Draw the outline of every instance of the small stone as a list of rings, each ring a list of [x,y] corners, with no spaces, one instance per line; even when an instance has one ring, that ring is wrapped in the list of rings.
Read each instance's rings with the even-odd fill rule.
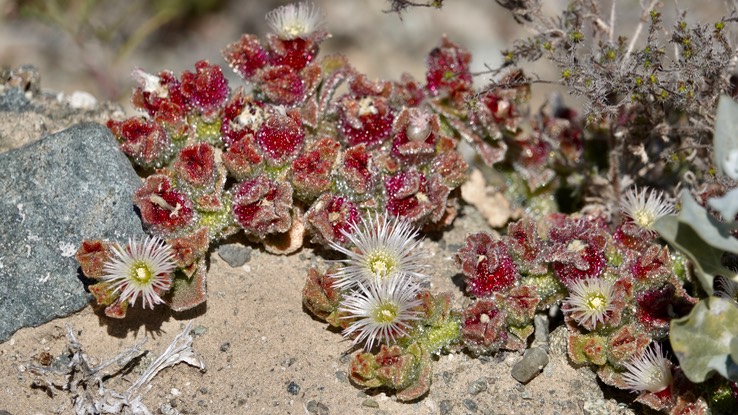
[[[281,362],[281,366],[285,367],[289,367],[293,365],[297,360],[295,357],[290,357],[285,359]]]
[[[231,244],[225,244],[220,246],[217,251],[220,258],[230,265],[233,268],[239,268],[251,259],[251,248],[237,243],[233,243]]]
[[[294,381],[290,381],[287,387],[287,389],[288,393],[292,395],[296,395],[298,394],[300,390],[300,386],[296,383]]]
[[[463,404],[468,410],[472,412],[476,412],[478,410],[478,406],[477,405],[473,400],[469,399],[465,399],[463,402]]]
[[[230,350],[231,344],[228,342],[224,342],[220,347],[220,351],[223,352],[227,352]]]
[[[208,393],[208,388],[204,387],[200,387],[202,388],[199,388],[200,393],[204,395]]]
[[[306,408],[309,414],[325,415],[329,415],[329,408],[324,404],[314,400],[312,400],[307,403]]]
[[[451,372],[447,371],[443,371],[442,373],[442,377],[445,383],[448,384],[452,381],[453,375]]]
[[[373,399],[367,399],[362,402],[362,404],[363,406],[371,408],[379,408],[379,406],[378,402]]]
[[[441,415],[448,415],[452,413],[453,407],[453,403],[449,400],[442,400],[439,406]]]
[[[190,332],[191,335],[196,337],[201,336],[207,332],[208,331],[207,327],[206,327],[202,325],[197,325],[199,326],[194,327]]]
[[[484,391],[486,391],[488,386],[486,378],[483,377],[469,384],[467,390],[470,395],[476,395]]]
[[[348,376],[347,372],[343,371],[336,371],[335,374],[336,378],[341,382],[348,382]]]
[[[514,379],[524,384],[527,383],[537,376],[540,371],[548,364],[549,360],[547,353],[542,349],[538,347],[534,347],[526,351],[522,359],[513,366],[511,373]]]

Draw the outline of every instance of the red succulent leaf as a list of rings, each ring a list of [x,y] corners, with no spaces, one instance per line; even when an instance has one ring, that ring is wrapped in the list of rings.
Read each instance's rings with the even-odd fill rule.
[[[430,162],[430,172],[439,176],[444,184],[450,188],[456,188],[465,182],[468,176],[469,166],[460,154],[456,150],[441,152]]]
[[[118,139],[121,150],[130,157],[138,164],[144,167],[151,167],[160,166],[170,154],[171,141],[164,129],[158,123],[141,118],[130,118],[122,122],[112,120],[108,121],[107,126]]]
[[[244,34],[239,41],[229,44],[222,52],[225,59],[236,73],[246,80],[250,80],[255,74],[267,64],[269,56],[266,50],[265,50],[256,36],[251,34]]]
[[[325,193],[318,198],[305,215],[307,226],[312,235],[312,242],[326,245],[331,242],[342,244],[346,243],[347,239],[342,231],[347,232],[351,229],[351,224],[357,223],[361,217],[355,204],[346,198],[329,193]]]
[[[436,96],[444,92],[452,96],[471,89],[472,85],[472,75],[469,68],[471,57],[470,53],[449,40],[444,36],[441,40],[440,45],[429,52],[426,62],[428,69],[426,73],[427,88],[432,96]]]
[[[224,76],[220,67],[216,65],[210,65],[206,60],[202,60],[195,63],[196,73],[184,71],[181,76],[181,90],[191,106],[199,111],[206,117],[211,117],[222,108],[229,95],[229,90],[228,83]]]
[[[172,251],[174,260],[177,268],[188,268],[205,255],[209,247],[208,227],[203,227],[195,232],[181,237],[170,239],[166,242]]]
[[[239,88],[231,97],[224,109],[223,114],[223,121],[221,125],[221,132],[223,141],[227,147],[232,146],[248,134],[255,135],[265,118],[264,109],[264,103],[254,100],[252,96],[245,94],[243,88]]]
[[[134,193],[134,203],[140,210],[143,222],[157,234],[163,236],[172,235],[185,229],[192,221],[194,214],[191,200],[183,193],[179,192],[173,188],[168,176],[161,174],[157,174],[147,177],[141,188]]]
[[[278,166],[282,165],[290,159],[297,155],[302,147],[305,137],[298,110],[290,110],[286,114],[282,114],[277,111],[264,121],[257,132],[255,141],[266,157],[267,163],[272,166]]]
[[[374,186],[378,172],[371,155],[368,151],[365,144],[360,144],[344,150],[342,162],[342,167],[339,171],[349,188],[354,192],[358,194],[364,194],[369,192]]]
[[[462,323],[461,334],[465,345],[473,354],[490,354],[496,352],[505,346],[508,336],[505,323],[505,312],[497,308],[492,299],[481,299],[476,301],[462,312]]]
[[[310,144],[304,153],[297,157],[292,163],[292,169],[291,182],[298,198],[304,201],[311,201],[330,187],[331,183],[331,173],[340,148],[340,143],[330,138],[324,138]]]
[[[293,203],[292,198],[293,190],[289,183],[271,181],[262,175],[252,179],[247,180],[237,185],[233,191],[233,214],[239,225],[248,233],[263,239],[267,234],[287,232],[290,228],[292,221],[290,212]]]
[[[437,115],[432,115],[425,111],[417,108],[405,108],[398,116],[395,121],[393,128],[393,136],[391,154],[404,164],[418,164],[425,163],[431,160],[435,154],[440,127]]]
[[[223,164],[231,175],[237,180],[243,180],[256,174],[261,170],[263,159],[261,153],[256,146],[252,135],[246,135],[228,148],[222,156]]]
[[[372,147],[380,144],[391,136],[394,114],[385,97],[370,96],[358,99],[349,97],[345,97],[340,103],[339,123],[338,127],[350,147],[362,143]]]
[[[398,106],[411,107],[419,106],[425,98],[425,91],[421,85],[408,73],[403,73],[399,82],[394,82],[392,90],[392,102],[396,102]]]
[[[405,171],[385,179],[386,201],[386,209],[392,215],[403,218],[418,225],[424,224],[428,221],[436,222],[440,220],[446,212],[447,201],[450,189],[441,182],[440,177],[434,175],[429,178],[417,170]]]
[[[137,87],[133,90],[132,102],[135,107],[146,112],[149,116],[153,117],[161,110],[161,106],[165,104],[171,104],[183,108],[187,108],[187,100],[181,93],[181,84],[171,71],[162,71],[156,76],[147,73],[140,69],[135,69],[132,75],[137,83]]]
[[[267,35],[270,50],[269,61],[272,66],[279,66],[283,65],[289,67],[295,74],[304,68],[314,60],[318,53],[318,46],[316,42],[311,39],[296,38],[294,39],[281,39],[277,36],[273,34]]]
[[[591,220],[586,218],[574,219],[564,215],[549,216],[552,226],[549,232],[549,239],[551,243],[546,254],[547,259],[552,262],[556,275],[563,284],[567,285],[576,280],[597,277],[604,269],[607,261],[604,253],[607,243],[607,235],[596,220]]]
[[[506,245],[500,240],[493,240],[491,235],[483,232],[467,236],[465,244],[457,253],[455,257],[456,262],[460,265],[465,276],[466,288],[467,292],[476,297],[488,296],[495,292],[503,291],[514,285],[518,278],[517,269],[508,252]]]
[[[266,97],[275,104],[289,106],[297,104],[307,98],[307,94],[306,83],[299,73],[295,72],[287,65],[269,67],[259,73],[258,78],[259,86]]]
[[[334,286],[335,279],[332,276],[333,272],[330,270],[324,273],[319,272],[316,268],[312,267],[308,269],[308,276],[302,292],[304,305],[311,313],[322,320],[326,320],[328,316],[337,311],[338,306],[342,299],[342,292]]]
[[[81,269],[85,276],[96,279],[104,275],[103,269],[105,262],[107,262],[111,255],[111,243],[100,240],[84,240],[74,256],[80,265]]]
[[[174,162],[173,167],[179,180],[184,182],[193,187],[202,188],[213,184],[216,178],[215,157],[214,147],[207,143],[202,142],[187,146],[181,149],[178,157]]]

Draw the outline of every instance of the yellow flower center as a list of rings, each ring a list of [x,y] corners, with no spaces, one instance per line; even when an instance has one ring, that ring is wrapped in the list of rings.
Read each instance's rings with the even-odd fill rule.
[[[148,265],[140,261],[136,262],[132,268],[131,277],[132,280],[140,284],[148,284],[154,275]]]
[[[600,312],[604,312],[607,307],[607,299],[605,295],[601,293],[592,293],[587,296],[585,303],[588,308],[595,311]]]
[[[642,209],[634,212],[633,219],[636,224],[645,229],[649,229],[653,224],[655,220],[655,215],[650,211],[646,209]]]
[[[379,276],[381,279],[387,276],[391,273],[395,266],[395,262],[392,257],[385,252],[380,251],[378,252],[374,252],[369,255],[367,262],[369,268],[372,273]]]
[[[376,308],[373,314],[373,318],[377,323],[381,323],[385,324],[394,322],[396,320],[398,313],[398,308],[395,304],[389,303],[383,303]]]

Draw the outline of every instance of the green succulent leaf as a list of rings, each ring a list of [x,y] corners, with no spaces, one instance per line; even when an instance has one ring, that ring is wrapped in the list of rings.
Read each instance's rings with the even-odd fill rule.
[[[730,97],[724,95],[719,98],[714,136],[714,164],[717,171],[720,174],[726,175],[734,179],[738,179],[738,104]]]
[[[699,302],[688,315],[682,318],[671,320],[670,341],[684,374],[693,382],[702,382],[714,371],[733,382],[738,380],[738,336],[738,308],[733,301],[716,297],[711,297]]]
[[[713,292],[713,281],[716,276],[720,275],[738,282],[738,274],[728,269],[721,264],[721,257],[725,251],[738,254],[738,240],[730,235],[731,225],[719,222],[694,200],[688,192],[683,192],[681,199],[681,210],[678,215],[670,215],[660,218],[654,225],[655,230],[668,242],[691,260],[695,267],[695,272],[703,288],[711,296]]]

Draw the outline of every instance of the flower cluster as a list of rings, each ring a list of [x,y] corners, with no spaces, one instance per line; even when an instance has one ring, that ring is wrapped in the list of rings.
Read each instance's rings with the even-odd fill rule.
[[[359,224],[352,224],[349,231],[342,231],[349,242],[348,248],[334,241],[330,246],[345,255],[346,259],[336,261],[325,274],[311,268],[303,293],[303,303],[316,316],[343,330],[344,336],[353,339],[353,345],[363,345],[364,352],[355,355],[350,369],[353,382],[366,387],[387,386],[397,390],[399,399],[408,400],[417,398],[428,390],[430,378],[430,355],[452,345],[458,336],[458,323],[450,311],[450,295],[444,294],[433,296],[426,288],[429,278],[423,252],[417,239],[418,231],[405,221],[376,215],[369,217]],[[373,353],[379,344],[379,353]]]
[[[534,312],[560,303],[569,333],[569,357],[574,363],[595,365],[600,378],[607,384],[640,392],[639,401],[658,410],[679,406],[680,393],[663,392],[681,390],[672,380],[671,363],[663,356],[659,344],[648,350],[650,342],[663,340],[667,336],[671,319],[687,315],[696,301],[682,288],[683,259],[669,253],[668,249],[655,243],[656,234],[652,231],[653,221],[673,211],[660,194],[643,190],[629,190],[623,200],[623,222],[611,232],[603,218],[597,216],[550,214],[539,225],[528,219],[509,224],[506,235],[499,238],[483,233],[469,235],[464,246],[457,252],[456,260],[465,276],[466,292],[476,299],[463,311],[461,334],[465,346],[474,353],[491,353],[501,349],[523,350],[531,333]],[[539,237],[539,230],[545,232],[545,237]]]

